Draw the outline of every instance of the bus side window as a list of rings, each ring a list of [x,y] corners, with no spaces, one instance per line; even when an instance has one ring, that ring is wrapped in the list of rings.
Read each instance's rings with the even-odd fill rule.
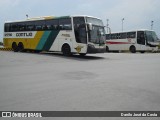
[[[111,34],[111,39],[117,39],[118,37],[117,38],[117,33],[113,33],[115,34]]]
[[[22,23],[18,23],[18,31],[25,31],[26,27],[25,23],[23,21]]]
[[[43,20],[39,20],[41,21],[36,21],[35,24],[35,29],[38,31],[45,30],[45,21]]]
[[[56,19],[54,20],[46,20],[46,25],[49,31],[50,30],[57,30],[58,28],[58,20]]]
[[[11,23],[11,30],[12,32],[16,32],[18,30],[18,26],[17,23],[13,23],[12,25]]]
[[[26,31],[35,31],[35,25],[33,21],[29,21],[31,22],[26,22]]]
[[[136,38],[136,32],[128,32],[127,34],[127,38]]]
[[[10,32],[11,24],[7,23],[3,26],[5,26],[4,29],[5,32]]]
[[[111,34],[106,34],[106,40],[110,40],[111,38]]]
[[[145,45],[145,39],[144,32],[142,31],[138,31],[137,34],[137,43],[140,44]]]
[[[126,39],[127,35],[127,33],[120,33],[120,35],[119,39]]]
[[[120,39],[120,33],[117,33],[117,39]]]
[[[59,26],[60,30],[72,30],[71,19],[72,18],[62,18],[64,19],[60,19],[59,22]]]

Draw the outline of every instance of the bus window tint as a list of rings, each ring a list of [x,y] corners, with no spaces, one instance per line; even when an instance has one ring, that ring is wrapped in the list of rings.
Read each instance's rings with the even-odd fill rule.
[[[54,19],[56,20],[48,20],[46,21],[46,25],[48,30],[57,30],[58,28],[58,20]]]
[[[135,38],[136,36],[136,32],[128,32],[127,34],[127,38]]]
[[[119,35],[119,39],[126,39],[127,35],[127,33],[120,33]]]
[[[4,29],[5,32],[10,32],[10,27],[12,26],[8,23],[6,23]]]
[[[29,21],[31,22],[26,22],[26,31],[34,31],[35,30],[35,26],[33,21]]]
[[[106,34],[106,40],[110,40],[111,38],[111,36],[110,38],[111,34]]]
[[[72,30],[71,19],[72,18],[68,18],[64,19],[60,19],[59,22],[59,26],[60,30]]]
[[[11,23],[11,31],[13,32],[18,31],[18,27],[17,23],[13,23],[12,25]]]
[[[145,40],[144,31],[138,31],[137,34],[137,43],[143,45],[145,45]]]
[[[35,30],[38,30],[36,31],[41,30],[47,29],[44,27],[46,27],[45,22],[44,20],[39,20],[41,21],[36,21],[35,24]]]
[[[18,31],[25,31],[26,30],[26,26],[24,22],[20,22],[22,23],[18,23]]]
[[[146,38],[148,42],[153,42],[158,41],[158,38],[155,32],[153,31],[146,31]]]
[[[111,39],[117,39],[118,37],[117,33],[113,33],[115,34],[111,34]]]

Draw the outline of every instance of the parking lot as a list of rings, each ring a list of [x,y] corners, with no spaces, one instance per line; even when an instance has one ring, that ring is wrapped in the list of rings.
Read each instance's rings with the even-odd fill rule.
[[[71,57],[65,57],[59,54],[49,53],[43,53],[39,54],[31,53],[17,53],[4,51],[0,51],[0,111],[159,111],[160,109],[160,53],[148,53],[142,54],[138,53],[134,54],[128,53],[115,53],[93,54],[82,57],[75,55]]]

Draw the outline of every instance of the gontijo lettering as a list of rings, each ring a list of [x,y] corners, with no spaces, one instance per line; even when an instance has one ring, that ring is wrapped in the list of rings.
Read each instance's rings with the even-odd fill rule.
[[[32,35],[31,31],[30,33],[16,33],[17,38],[18,37],[25,36],[32,36]]]
[[[5,36],[12,36],[12,33],[5,33]]]

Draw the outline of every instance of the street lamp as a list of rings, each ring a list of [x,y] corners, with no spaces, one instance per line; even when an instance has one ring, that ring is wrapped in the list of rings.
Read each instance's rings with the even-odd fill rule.
[[[151,21],[151,31],[153,29],[153,25],[154,21]]]
[[[124,18],[122,18],[122,33],[123,31],[123,30]]]
[[[29,16],[28,15],[27,13],[26,16],[27,20]]]

